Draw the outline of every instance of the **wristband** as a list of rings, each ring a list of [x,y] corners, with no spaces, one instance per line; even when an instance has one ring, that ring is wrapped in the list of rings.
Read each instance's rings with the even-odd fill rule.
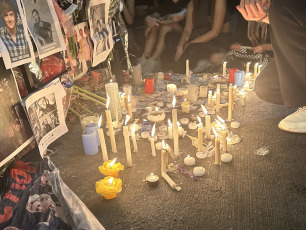
[[[266,15],[261,19],[256,22],[261,22],[266,18],[268,17],[268,13],[266,13]]]

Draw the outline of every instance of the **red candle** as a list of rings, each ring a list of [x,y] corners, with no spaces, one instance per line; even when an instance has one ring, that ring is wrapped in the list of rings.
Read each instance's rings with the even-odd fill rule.
[[[229,71],[229,83],[231,84],[232,82],[232,85],[235,81],[235,72],[239,70],[236,68],[230,68]]]
[[[154,91],[154,78],[146,78],[145,81],[145,94],[152,94]]]

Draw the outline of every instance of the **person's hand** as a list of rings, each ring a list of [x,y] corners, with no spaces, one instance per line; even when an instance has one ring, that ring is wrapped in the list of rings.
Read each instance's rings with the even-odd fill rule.
[[[232,44],[230,47],[230,48],[232,51],[236,51],[240,49],[241,48],[240,44],[239,44],[235,43],[237,44]]]
[[[175,61],[177,62],[180,58],[182,55],[184,51],[183,46],[177,46],[175,57]]]
[[[151,27],[158,26],[157,19],[149,16],[148,15],[145,19],[145,22],[148,27]]]
[[[253,52],[256,53],[261,53],[265,51],[266,49],[267,51],[266,45],[264,44],[262,44],[255,47],[252,47]]]
[[[238,10],[246,20],[251,21],[258,21],[264,18],[267,14],[266,9],[263,7],[262,2],[261,0],[241,0],[240,5],[236,7]]]

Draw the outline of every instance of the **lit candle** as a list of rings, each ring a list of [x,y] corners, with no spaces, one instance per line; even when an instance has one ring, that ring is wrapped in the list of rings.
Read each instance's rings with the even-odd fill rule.
[[[183,102],[181,104],[181,108],[183,113],[189,113],[190,111],[190,102],[185,98]]]
[[[156,187],[159,183],[159,177],[156,175],[152,173],[150,175],[146,177],[147,184],[151,187]]]
[[[216,113],[219,113],[220,111],[220,98],[221,100],[220,93],[220,89],[217,89],[216,96]]]
[[[227,62],[223,62],[223,77],[226,77],[226,68]]]
[[[213,108],[215,106],[216,98],[216,91],[212,97],[211,102],[211,107]]]
[[[132,112],[132,105],[130,99],[130,95],[128,95],[127,99],[128,97],[128,114],[132,120],[132,115],[133,117]]]
[[[256,63],[254,66],[254,77],[258,76],[257,75],[257,70],[259,63]]]
[[[173,129],[172,124],[169,118],[168,120],[168,138],[171,139],[173,138]]]
[[[227,152],[227,132],[224,126],[221,126],[223,130],[221,132],[222,140],[222,144],[223,152]]]
[[[260,74],[262,66],[263,65],[259,65],[258,68],[257,76],[259,74]]]
[[[213,91],[209,90],[208,97],[208,101],[207,105],[210,106],[211,106],[212,92]]]
[[[184,133],[183,135],[183,131],[184,131],[179,122],[177,122],[178,128],[178,133],[179,137],[183,137]]]
[[[218,164],[219,166],[220,162],[220,157],[221,159],[220,150],[220,140],[216,131],[212,126],[212,129],[215,135],[215,164]]]
[[[201,152],[202,152],[203,146],[203,124],[200,117],[198,115],[197,117],[199,122],[198,127],[198,151]]]
[[[195,164],[195,158],[194,157],[190,157],[190,155],[186,155],[188,156],[184,158],[184,164],[188,166],[191,166]]]
[[[210,132],[211,128],[210,119],[210,115],[209,115],[207,110],[206,109],[203,105],[201,105],[202,109],[206,116],[205,117],[206,134],[206,139],[210,139]]]
[[[97,182],[96,183],[96,192],[101,195],[104,196],[105,199],[112,199],[116,197],[116,194],[122,191],[122,180],[118,178],[114,178],[109,176]]]
[[[99,166],[99,172],[106,176],[111,176],[117,178],[118,178],[118,174],[120,170],[124,170],[124,166],[120,163],[115,163],[117,158],[115,158],[115,159],[111,161],[112,160],[105,161],[102,166]]]
[[[249,69],[251,62],[248,62],[246,65],[246,73],[249,73]]]
[[[179,151],[178,136],[179,136],[178,133],[177,116],[177,109],[175,109],[176,101],[176,99],[174,95],[173,98],[172,106],[173,106],[172,112],[173,128],[174,147],[174,152],[176,157],[177,156],[179,155]]]
[[[134,124],[132,128],[132,135],[131,133],[134,150],[134,152],[138,152],[138,148],[135,134],[136,126],[136,124]]]
[[[244,91],[242,90],[241,89],[241,94],[240,98],[242,106],[245,106],[246,104],[246,95]]]
[[[126,115],[126,118],[125,123],[123,127],[123,132],[125,143],[126,154],[127,164],[128,167],[132,167],[132,161],[131,150],[130,145],[129,132],[127,124],[130,118],[129,115]]]
[[[233,94],[232,107],[232,111],[234,111],[235,105],[235,103],[234,103],[236,99],[237,95],[237,91],[238,89],[236,84],[233,88]]]
[[[154,141],[155,129],[156,124],[154,124],[152,130],[151,136],[149,138],[151,144],[152,156],[156,156],[156,152],[155,145]]]
[[[108,161],[108,155],[105,141],[104,134],[103,130],[101,126],[102,122],[102,115],[101,115],[99,120],[98,127],[98,132],[101,145],[102,155],[104,163],[106,161]]]
[[[229,97],[228,102],[228,121],[231,122],[232,120],[232,114],[233,98],[233,86],[230,85],[229,88],[229,90],[228,99]]]
[[[111,113],[109,109],[108,109],[110,101],[110,99],[107,93],[107,100],[105,113],[106,115],[107,122],[109,133],[110,138],[111,142],[112,151],[113,153],[117,153],[117,149],[116,145],[115,136],[113,128]]]
[[[189,63],[189,61],[187,58],[186,63],[186,76],[189,80],[190,76]]]
[[[161,172],[166,172],[168,168],[168,153],[166,149],[166,145],[164,140],[162,140],[162,146],[163,148],[161,152]]]

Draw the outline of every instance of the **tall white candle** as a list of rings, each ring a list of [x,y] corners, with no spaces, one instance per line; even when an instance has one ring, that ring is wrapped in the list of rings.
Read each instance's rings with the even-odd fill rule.
[[[263,65],[259,65],[258,68],[257,76],[259,74],[260,74],[262,66]]]
[[[113,128],[112,119],[110,110],[108,110],[109,102],[110,104],[110,99],[107,93],[107,100],[105,113],[106,115],[107,122],[109,133],[111,143],[112,151],[113,153],[117,153],[117,149],[116,145],[115,136]]]
[[[233,98],[233,86],[229,86],[229,92],[228,99],[229,97],[228,102],[228,121],[231,122],[232,120],[232,114]]]
[[[211,106],[212,92],[213,91],[209,90],[208,97],[208,101],[207,105],[210,106]]]
[[[220,163],[221,158],[220,149],[220,140],[218,135],[215,129],[212,126],[212,129],[215,135],[215,164],[219,165]]]
[[[246,65],[246,73],[249,73],[249,69],[251,62],[248,62]]]
[[[206,136],[206,139],[210,139],[210,131],[211,129],[210,116],[208,113],[208,112],[204,106],[202,105],[201,104],[202,109],[206,116],[205,117]]]
[[[130,95],[128,95],[128,114],[132,120],[132,115],[133,117],[132,112],[132,106],[130,98]]]
[[[132,135],[132,139],[134,150],[134,152],[138,152],[138,147],[135,134],[136,126],[136,124],[134,124],[132,128],[132,133],[131,137]]]
[[[179,155],[179,148],[178,137],[178,133],[177,116],[177,109],[175,109],[176,101],[176,99],[174,95],[173,97],[173,101],[172,103],[173,107],[172,112],[173,128],[174,147],[174,151],[176,157],[177,156]]]
[[[220,102],[221,98],[220,93],[220,89],[217,89],[216,96],[216,100],[215,98],[216,102],[216,113],[219,113],[220,111]]]
[[[169,139],[173,139],[173,129],[172,124],[169,118],[168,120],[168,137]]]
[[[125,143],[126,154],[127,164],[128,167],[132,167],[132,158],[130,145],[129,132],[127,124],[129,120],[129,115],[126,115],[126,119],[125,123],[123,127],[123,132]]]
[[[168,154],[166,149],[166,145],[164,140],[162,140],[162,144],[163,148],[161,152],[161,172],[166,172],[168,167]]]
[[[189,78],[190,78],[190,74],[189,65],[189,61],[187,58],[186,63],[186,77]]]
[[[203,124],[200,117],[198,115],[197,117],[199,122],[198,127],[198,152],[202,152],[203,148]]]
[[[226,68],[227,62],[223,62],[223,77],[226,77]]]
[[[151,144],[152,156],[156,156],[156,152],[155,145],[154,141],[155,129],[156,124],[154,124],[152,130],[151,136],[149,138]]]
[[[257,70],[259,63],[256,63],[254,66],[254,77],[258,76],[257,75]]]
[[[98,132],[101,145],[102,155],[104,163],[106,161],[108,161],[108,156],[105,140],[104,134],[103,130],[101,126],[102,122],[102,115],[101,115],[99,120],[98,127]]]

